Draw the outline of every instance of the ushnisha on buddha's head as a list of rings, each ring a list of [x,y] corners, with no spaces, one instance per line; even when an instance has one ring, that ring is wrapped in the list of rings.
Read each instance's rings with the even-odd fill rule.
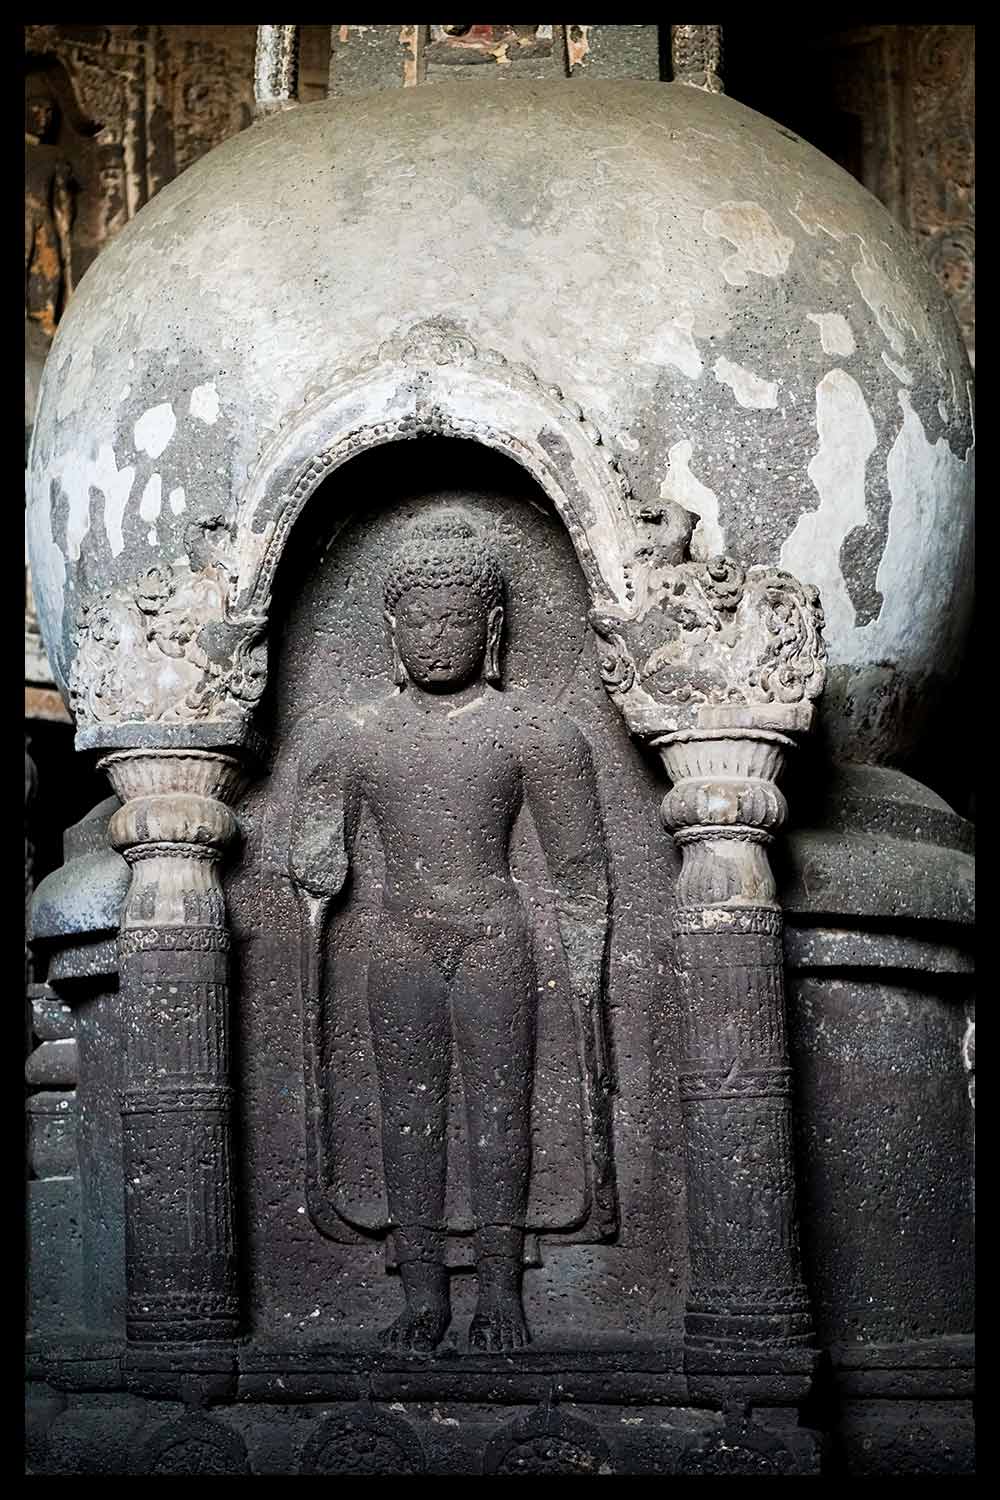
[[[499,563],[483,540],[466,520],[444,513],[437,518],[415,524],[393,556],[385,577],[385,617],[391,634],[396,682],[401,686],[408,682],[427,692],[448,693],[467,687],[482,675],[488,683],[500,684],[499,655],[504,615],[504,585]]]

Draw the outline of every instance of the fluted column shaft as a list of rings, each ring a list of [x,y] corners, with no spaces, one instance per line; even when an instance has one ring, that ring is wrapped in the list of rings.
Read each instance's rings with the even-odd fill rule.
[[[126,1231],[127,1329],[129,1340],[151,1342],[223,1339],[238,1334],[239,1314],[233,1192],[229,1024],[229,935],[219,871],[220,858],[238,826],[229,806],[243,786],[239,763],[228,755],[196,751],[130,751],[109,755],[102,763],[124,805],[112,818],[109,838],[133,869],[119,939],[124,1044],[123,1131]]]
[[[740,1349],[780,1347],[808,1341],[812,1322],[802,1275],[795,1202],[790,1075],[785,1025],[782,920],[766,850],[786,814],[786,803],[776,784],[790,738],[764,729],[690,729],[655,741],[674,786],[663,803],[663,820],[683,851],[674,921],[677,969],[684,1000],[684,1034],[680,1081],[687,1171],[690,1274],[684,1336],[687,1345]]]

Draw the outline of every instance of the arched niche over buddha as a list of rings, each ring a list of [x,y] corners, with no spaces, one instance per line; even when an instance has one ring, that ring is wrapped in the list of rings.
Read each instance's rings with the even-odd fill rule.
[[[251,1183],[258,1273],[290,1253],[289,1228],[317,1236],[300,1272],[325,1306],[330,1277],[311,1282],[312,1266],[337,1265],[348,1282],[364,1267],[361,1317],[402,1348],[431,1349],[447,1336],[451,1298],[457,1328],[468,1312],[471,1346],[495,1352],[557,1328],[571,1309],[546,1295],[569,1256],[583,1274],[577,1315],[593,1288],[610,1330],[621,1313],[608,1272],[615,1263],[653,1284],[636,1244],[636,1215],[650,1210],[649,1159],[674,1113],[653,1065],[654,984],[665,969],[665,943],[656,923],[677,867],[671,847],[656,835],[657,778],[629,737],[602,684],[589,621],[592,599],[565,526],[523,467],[478,443],[432,440],[384,445],[336,471],[305,506],[274,579],[271,679],[258,722],[275,750],[271,776],[248,793],[241,810],[248,841],[226,888],[231,923],[247,940],[240,968],[247,1015],[245,1130],[277,1115],[286,1194],[304,1190],[309,1226],[271,1209],[261,1183]],[[682,1167],[679,1160],[655,1194],[665,1215]],[[382,1271],[399,1270],[406,1303],[398,1318],[398,1292]],[[623,1213],[630,1216],[629,1246],[619,1243]],[[279,1171],[271,1144],[267,1177]]]

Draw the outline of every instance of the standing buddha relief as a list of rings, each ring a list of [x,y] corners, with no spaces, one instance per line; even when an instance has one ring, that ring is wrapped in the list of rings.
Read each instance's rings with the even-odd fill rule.
[[[391,1347],[430,1351],[450,1325],[449,1238],[471,1238],[479,1301],[468,1333],[471,1348],[496,1352],[520,1347],[530,1339],[520,1296],[527,1241],[541,1230],[595,1241],[615,1234],[617,1209],[610,1141],[611,1071],[606,1043],[605,976],[611,917],[608,855],[591,752],[582,733],[562,709],[501,691],[506,587],[499,563],[470,517],[448,510],[408,528],[383,576],[385,615],[393,657],[395,691],[315,725],[301,752],[289,864],[301,911],[309,1211],[327,1234],[344,1239],[343,1227],[389,1236],[405,1299],[404,1311],[382,1334]],[[377,1074],[384,1195],[381,1208],[349,1202],[342,1188],[331,1106],[340,1083],[324,1046],[340,999],[329,981],[330,911],[349,898],[352,855],[365,808],[373,819],[386,871],[368,962],[367,1006]],[[566,1040],[577,1085],[579,1198],[539,1213],[532,1185],[537,1130],[532,1123],[532,1099],[538,1068],[538,981],[529,920],[510,867],[511,838],[523,805],[531,816],[547,867],[570,984],[575,1036]],[[458,1082],[464,1145],[464,1211],[449,1202],[449,1096]]]

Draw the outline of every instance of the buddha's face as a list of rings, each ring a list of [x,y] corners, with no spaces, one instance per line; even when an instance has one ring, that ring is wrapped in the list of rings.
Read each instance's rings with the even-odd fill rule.
[[[55,112],[53,102],[43,94],[33,94],[26,99],[26,131],[45,142],[51,133],[55,122]]]
[[[424,690],[440,692],[456,691],[474,681],[479,675],[493,634],[499,636],[502,608],[490,610],[474,589],[461,585],[434,588],[413,585],[400,596],[390,623],[399,657],[410,680]]]

